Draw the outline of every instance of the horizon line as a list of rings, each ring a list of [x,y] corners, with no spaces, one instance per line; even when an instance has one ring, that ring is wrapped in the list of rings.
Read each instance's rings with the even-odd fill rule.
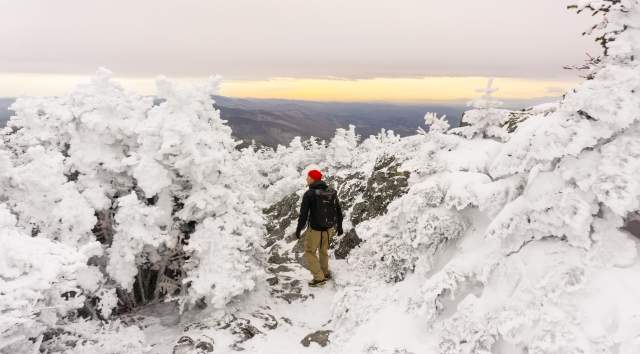
[[[462,104],[479,96],[477,89],[483,87],[490,76],[428,76],[426,77],[398,77],[361,79],[273,78],[265,80],[222,80],[217,95],[242,99],[289,100],[317,102],[358,103],[431,104],[441,103],[448,104]],[[49,96],[59,96],[88,81],[93,75],[29,74],[20,74],[0,73],[0,97]],[[494,77],[498,90],[495,95],[497,99],[505,101],[531,101],[559,97],[581,81],[577,78],[569,79]],[[141,95],[156,95],[155,78],[130,78],[114,76],[112,80],[123,86],[126,90],[135,92]],[[183,78],[170,79],[180,85],[186,85],[204,81],[204,78]]]

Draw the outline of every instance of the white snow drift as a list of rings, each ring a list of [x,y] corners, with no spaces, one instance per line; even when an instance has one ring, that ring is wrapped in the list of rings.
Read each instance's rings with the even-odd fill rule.
[[[353,127],[339,130],[331,143],[295,138],[288,147],[240,149],[210,99],[218,79],[200,87],[180,88],[163,78],[158,80],[158,101],[125,91],[102,69],[92,81],[59,98],[20,98],[12,108],[16,113],[2,133],[0,161],[0,348],[3,352],[134,353],[150,350],[141,330],[118,321],[118,313],[156,301],[177,301],[181,310],[195,303],[233,312],[226,304],[242,302],[242,295],[264,285],[263,226],[262,208],[301,188],[301,173],[312,164],[335,176],[369,175],[378,157],[393,156],[410,175],[408,193],[391,202],[386,214],[360,223],[355,230],[364,241],[352,254],[336,280],[338,287],[328,328],[334,331],[326,353],[640,353],[640,264],[637,253],[638,241],[621,228],[628,217],[640,210],[640,5],[637,0],[579,1],[577,10],[601,12],[605,17],[596,27],[607,55],[588,65],[588,79],[557,103],[518,113],[500,109],[489,88],[464,118],[469,125],[450,130],[445,120],[431,113],[424,118],[430,130],[404,139],[384,131],[361,142]],[[177,271],[177,283],[165,274]]]

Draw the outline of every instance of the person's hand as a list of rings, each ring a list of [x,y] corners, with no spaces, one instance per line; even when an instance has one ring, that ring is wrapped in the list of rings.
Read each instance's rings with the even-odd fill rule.
[[[338,227],[337,230],[337,235],[339,236],[343,234],[343,229],[342,227]]]

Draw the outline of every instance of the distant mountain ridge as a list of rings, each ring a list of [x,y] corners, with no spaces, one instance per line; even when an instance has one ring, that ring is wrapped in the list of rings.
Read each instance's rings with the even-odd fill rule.
[[[216,96],[215,98],[223,119],[228,120],[235,136],[246,141],[254,140],[258,143],[270,146],[287,143],[296,136],[314,136],[324,139],[332,138],[337,128],[346,128],[351,124],[356,127],[356,132],[364,137],[377,134],[381,129],[392,130],[402,136],[414,135],[418,127],[424,126],[424,116],[426,112],[433,111],[441,114],[446,114],[452,126],[458,126],[462,112],[466,109],[464,105],[402,105],[382,103],[358,103],[322,102],[266,99],[241,99]]]
[[[306,137],[315,136],[322,139],[330,139],[338,128],[346,128],[351,124],[355,125],[357,133],[365,137],[376,134],[382,129],[392,130],[403,137],[414,134],[419,127],[424,125],[424,113],[431,111],[446,114],[452,126],[458,126],[461,114],[466,108],[462,105],[405,105],[382,103],[353,103],[304,101],[273,99],[246,99],[215,96],[216,106],[220,109],[222,118],[228,121],[235,137],[242,140],[247,144],[254,140],[257,144],[274,147],[280,144],[287,144],[296,136]],[[12,113],[7,108],[14,102],[14,98],[0,98],[0,127],[5,125]]]
[[[7,108],[16,100],[13,98],[0,98],[0,127],[4,127],[10,116],[14,113]]]

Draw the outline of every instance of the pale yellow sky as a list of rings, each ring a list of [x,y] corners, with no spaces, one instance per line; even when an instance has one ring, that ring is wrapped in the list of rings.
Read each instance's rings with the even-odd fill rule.
[[[322,101],[356,101],[420,102],[435,101],[464,100],[477,96],[476,89],[485,86],[487,77],[467,77],[384,78],[377,78],[357,80],[332,79],[278,78],[263,80],[223,80],[220,94],[233,97],[274,98]],[[75,85],[89,80],[87,76],[73,75],[0,73],[0,97],[54,95],[64,94]],[[502,99],[528,99],[541,97],[556,96],[574,86],[578,82],[569,80],[552,80],[517,78],[496,78],[495,85],[499,90],[495,96]],[[155,93],[155,81],[151,78],[119,78],[114,79],[128,89],[144,95]],[[187,83],[203,80],[197,78],[177,78],[176,82]]]
[[[114,71],[125,87],[143,94],[153,94],[155,90],[153,76],[162,74],[186,82],[217,73],[227,78],[222,85],[222,96],[342,101],[374,101],[407,102],[466,100],[477,95],[474,89],[484,86],[487,77],[495,77],[501,99],[528,99],[558,95],[579,80],[577,73],[564,70],[564,66],[584,62],[587,52],[596,57],[602,50],[591,38],[580,34],[597,21],[589,16],[579,16],[565,7],[575,0],[404,0],[400,1],[342,0],[184,0],[111,0],[107,2],[79,0],[1,0],[0,22],[3,29],[0,33],[0,97],[63,94],[101,65]]]
[[[441,101],[469,99],[478,95],[475,90],[486,85],[487,77],[426,77],[424,78],[379,78],[358,80],[298,79],[279,78],[266,81],[231,81],[223,84],[222,93],[229,96],[264,98],[287,98],[323,101],[374,101],[407,102]],[[574,86],[577,82],[565,81],[542,80],[511,78],[497,78],[494,85],[499,89],[495,96],[504,99],[527,99],[550,96],[556,96]]]

